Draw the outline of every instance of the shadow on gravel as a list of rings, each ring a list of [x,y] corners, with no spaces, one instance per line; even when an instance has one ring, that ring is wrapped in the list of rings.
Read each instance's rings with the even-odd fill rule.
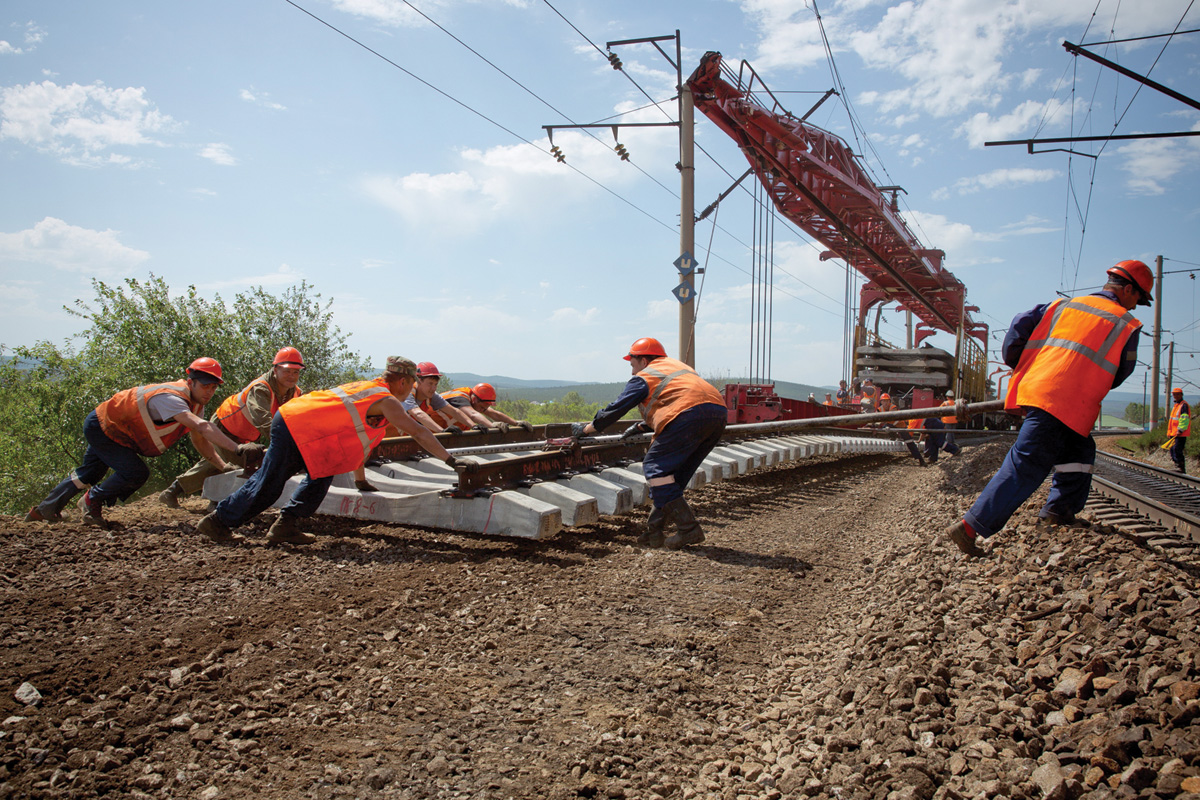
[[[795,574],[799,577],[805,577],[808,571],[813,569],[813,565],[801,559],[784,556],[768,556],[727,547],[701,544],[692,546],[679,551],[679,555],[690,555],[733,566],[776,570]]]

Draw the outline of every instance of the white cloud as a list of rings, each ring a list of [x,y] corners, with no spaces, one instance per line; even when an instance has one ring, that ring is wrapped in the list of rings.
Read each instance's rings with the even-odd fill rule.
[[[1185,141],[1161,139],[1133,140],[1118,148],[1116,153],[1123,158],[1120,168],[1130,174],[1125,186],[1135,195],[1144,196],[1163,195],[1166,191],[1166,184],[1172,179],[1200,164],[1200,145],[1195,140]]]
[[[1058,170],[1050,169],[1018,168],[1001,168],[979,175],[961,178],[954,183],[952,187],[944,187],[932,193],[935,199],[946,199],[952,192],[961,195],[972,194],[984,190],[1007,188],[1029,184],[1050,181],[1061,175]]]
[[[149,253],[126,246],[118,240],[119,232],[111,230],[97,231],[71,225],[55,217],[46,217],[32,228],[14,233],[0,233],[0,262],[42,265],[63,270],[91,275],[125,274],[151,257]]]
[[[385,207],[393,211],[414,228],[436,231],[454,230],[461,234],[478,229],[490,218],[497,206],[503,204],[503,198],[489,197],[488,187],[466,171],[440,174],[414,173],[400,177],[381,175],[365,177],[361,184],[367,195]]]
[[[0,139],[13,139],[74,165],[96,166],[106,163],[127,165],[133,163],[128,155],[104,152],[117,147],[135,147],[161,143],[152,138],[154,134],[172,130],[176,124],[170,117],[156,110],[146,98],[144,88],[110,88],[99,82],[86,86],[75,84],[60,86],[51,81],[6,87],[0,90]]]
[[[269,94],[265,92],[258,92],[252,88],[250,89],[242,89],[239,93],[239,97],[243,100],[268,109],[280,111],[286,110],[286,106],[273,101],[269,99]]]
[[[1067,115],[1059,113],[1069,110],[1071,104],[1054,99],[1043,102],[1030,100],[1022,103],[1007,114],[995,118],[986,112],[978,112],[957,128],[956,132],[966,136],[971,148],[982,148],[986,141],[1019,138],[1033,138],[1044,124],[1060,127],[1067,119]]]
[[[19,55],[32,52],[45,36],[45,31],[32,22],[28,22],[24,24],[24,31],[21,37],[24,46],[15,46],[8,41],[0,39],[0,55]],[[14,22],[11,27],[20,29],[21,25]]]
[[[192,189],[192,193],[204,196],[208,196],[215,197],[219,195],[216,191],[203,187],[197,187]]]
[[[200,156],[209,160],[218,165],[225,166],[232,166],[238,163],[237,159],[232,155],[229,145],[222,143],[211,143],[202,147],[199,152]]]
[[[274,272],[257,275],[240,276],[233,279],[197,284],[198,289],[208,292],[218,292],[228,290],[238,290],[261,286],[265,288],[275,287],[279,288],[291,286],[304,279],[304,275],[296,272],[288,264],[284,263]]]
[[[585,311],[581,311],[571,307],[558,308],[550,314],[549,322],[557,324],[562,323],[572,325],[579,325],[588,324],[597,321],[600,314],[599,308],[594,307],[590,308]]]

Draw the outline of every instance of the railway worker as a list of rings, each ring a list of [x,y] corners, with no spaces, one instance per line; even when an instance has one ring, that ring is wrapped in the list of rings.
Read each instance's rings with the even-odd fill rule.
[[[948,451],[952,451],[952,455],[957,455],[958,449],[954,441],[954,430],[948,430],[945,434],[945,441],[944,446]],[[940,406],[952,408],[955,406],[955,394],[952,390],[948,390],[945,394],[944,399]],[[941,417],[941,421],[946,425],[952,426],[957,425],[957,414],[949,414],[949,415]]]
[[[1183,398],[1182,388],[1175,386],[1172,390],[1173,407],[1168,422],[1168,436],[1174,437],[1170,452],[1172,459],[1179,473],[1186,473],[1185,449],[1190,429],[1190,406]]]
[[[1106,285],[1096,293],[1037,306],[1013,319],[1001,350],[1005,361],[1013,369],[1005,404],[1008,410],[1022,409],[1026,415],[1017,439],[1000,468],[962,520],[950,526],[945,533],[964,553],[976,557],[986,554],[977,541],[997,533],[1050,472],[1054,473],[1048,499],[1040,513],[1040,524],[1087,526],[1074,515],[1083,509],[1090,487],[1096,445],[1090,434],[1106,394],[1126,379],[1136,366],[1140,323],[1130,312],[1138,305],[1150,305],[1154,277],[1145,263],[1127,259],[1108,269]]]
[[[597,413],[590,423],[572,423],[572,437],[591,436],[606,428],[636,406],[640,409],[644,421],[630,428],[626,434],[652,429],[655,434],[643,460],[643,473],[649,485],[653,508],[649,516],[647,530],[636,540],[642,545],[675,549],[704,541],[704,534],[684,496],[684,490],[700,465],[720,440],[726,425],[727,411],[722,394],[683,362],[667,357],[664,347],[656,338],[644,337],[635,341],[624,359],[629,361],[633,375],[615,400]],[[664,540],[664,528],[673,523],[677,530]]]
[[[269,444],[260,470],[198,523],[198,531],[214,542],[228,545],[244,539],[232,530],[251,520],[277,500],[290,477],[304,470],[307,474],[268,532],[267,543],[303,545],[315,541],[316,536],[299,530],[299,520],[313,515],[324,499],[335,475],[355,470],[384,437],[389,423],[414,438],[423,449],[453,467],[457,464],[441,444],[403,409],[400,401],[411,393],[416,376],[416,363],[398,356],[389,356],[384,374],[374,379],[345,384],[333,389],[309,392],[281,406],[272,420]]]
[[[848,407],[850,400],[850,393],[847,387],[847,382],[844,380],[839,380],[839,388],[837,391],[837,405],[841,407]]]
[[[828,392],[825,395],[825,399],[822,405],[829,406],[833,406],[834,402],[832,397],[832,393]]]
[[[896,405],[888,392],[883,392],[880,396],[879,412],[886,412],[898,410]]]
[[[923,467],[928,466],[918,444],[921,438],[921,434],[914,434],[913,431],[920,431],[924,426],[925,419],[913,419],[908,422],[905,430],[900,433],[900,438],[905,444],[909,452],[919,463]]]
[[[223,433],[237,443],[258,442],[265,447],[269,442],[271,421],[279,406],[303,393],[298,384],[301,370],[305,368],[299,349],[289,346],[280,349],[274,357],[270,370],[252,381],[239,392],[225,399],[209,420]],[[171,508],[179,508],[179,500],[183,497],[199,492],[207,478],[221,473],[217,463],[203,458],[187,471],[176,477],[171,485],[157,496],[160,502]],[[245,461],[234,451],[219,446],[216,450],[225,464],[246,467]]]
[[[26,521],[60,521],[62,508],[77,494],[84,492],[80,502],[84,524],[107,528],[102,509],[130,496],[150,477],[143,457],[159,457],[188,432],[198,451],[219,469],[230,469],[213,445],[234,452],[244,458],[263,453],[259,444],[242,444],[232,439],[200,415],[222,381],[222,367],[214,358],[200,357],[188,366],[185,380],[140,386],[120,391],[102,403],[86,417],[83,428],[87,446],[82,465],[53,489],[47,497],[27,514]],[[100,482],[111,468],[115,474]]]
[[[876,409],[878,402],[878,389],[873,385],[873,380],[868,378],[864,380],[862,387],[862,399],[859,401],[863,411],[868,413],[872,412]]]
[[[447,401],[436,390],[442,376],[436,365],[431,362],[419,362],[416,368],[417,379],[412,393],[403,403],[405,410],[427,429],[434,433],[447,431],[456,434],[471,428],[474,423],[463,410]]]
[[[441,394],[442,399],[462,412],[470,421],[469,428],[483,431],[496,430],[507,432],[509,426],[520,427],[531,433],[534,427],[527,421],[515,419],[493,407],[498,397],[493,385],[486,383],[479,383],[472,387],[460,387]],[[458,424],[448,419],[439,412],[430,415],[435,421],[444,426]]]

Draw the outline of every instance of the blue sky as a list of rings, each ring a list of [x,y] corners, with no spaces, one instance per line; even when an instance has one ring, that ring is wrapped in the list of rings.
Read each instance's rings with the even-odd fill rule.
[[[593,44],[681,32],[685,78],[706,50],[719,50],[733,66],[745,57],[798,115],[833,84],[812,3],[790,0],[656,2],[296,0],[300,6],[411,73],[387,63],[284,0],[188,3],[135,0],[89,3],[6,0],[0,21],[0,345],[64,340],[83,326],[61,307],[92,296],[89,281],[160,275],[174,288],[227,297],[256,284],[276,292],[304,279],[329,299],[352,347],[379,364],[391,352],[436,362],[444,371],[588,381],[624,380],[628,343],[648,334],[677,349],[678,172],[676,132],[666,128],[625,129],[620,135],[633,160],[617,159],[610,132],[555,134],[573,170],[551,159],[542,125],[605,120],[662,121],[665,117],[627,77],[613,70]],[[1100,159],[981,146],[985,140],[1112,133],[1164,131],[1200,130],[1200,112],[1062,50],[1061,40],[1094,42],[1200,28],[1200,11],[1185,0],[1013,2],[1002,0],[921,0],[893,5],[867,0],[825,1],[819,9],[846,96],[870,142],[851,129],[846,107],[832,98],[809,120],[846,138],[882,184],[903,185],[902,212],[925,245],[940,248],[985,321],[1000,331],[1017,312],[1071,289],[1095,286],[1114,261],[1165,255],[1168,272],[1200,265],[1200,138],[1079,145]],[[818,258],[821,248],[781,220],[775,227],[772,376],[782,380],[831,385],[842,375],[844,269]],[[697,312],[697,367],[710,378],[745,374],[750,364],[752,202],[751,193],[736,190],[696,231],[698,259],[707,265]],[[1136,42],[1092,48],[1191,97],[1200,96],[1200,34]],[[730,139],[697,112],[697,174],[696,207],[706,206],[748,166]],[[1176,342],[1181,377],[1197,385],[1197,281],[1182,272],[1166,278],[1162,323]],[[674,71],[653,47],[619,48],[628,76],[673,116]],[[880,334],[903,344],[903,315],[885,310]],[[951,336],[932,339],[952,351]]]

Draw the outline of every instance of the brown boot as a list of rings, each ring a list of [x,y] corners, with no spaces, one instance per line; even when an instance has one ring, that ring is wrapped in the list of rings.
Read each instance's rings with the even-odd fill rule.
[[[104,529],[108,529],[109,525],[103,518],[103,506],[99,501],[95,501],[91,496],[91,489],[85,491],[78,502],[78,506],[83,513],[82,522],[87,525]]]
[[[169,508],[180,509],[179,499],[183,496],[183,489],[176,480],[166,489],[158,495],[158,501]]]
[[[281,513],[268,531],[267,538],[268,544],[282,544],[303,545],[310,544],[316,541],[317,536],[299,530],[298,519],[290,515]]]
[[[651,548],[663,548],[664,540],[663,529],[667,520],[667,515],[665,507],[653,508],[648,518],[646,530],[637,538],[636,544]]]
[[[663,506],[667,514],[667,521],[676,523],[676,532],[665,539],[665,547],[672,550],[677,550],[687,545],[695,544],[705,541],[705,536],[692,511],[684,498],[680,497]]]
[[[987,552],[978,545],[978,537],[972,532],[967,529],[965,521],[962,520],[947,528],[944,535],[948,539],[953,542],[962,553],[975,558],[987,556]]]
[[[200,520],[197,526],[197,531],[215,543],[220,544],[235,544],[244,541],[244,537],[239,534],[235,533],[214,514],[209,514]]]

